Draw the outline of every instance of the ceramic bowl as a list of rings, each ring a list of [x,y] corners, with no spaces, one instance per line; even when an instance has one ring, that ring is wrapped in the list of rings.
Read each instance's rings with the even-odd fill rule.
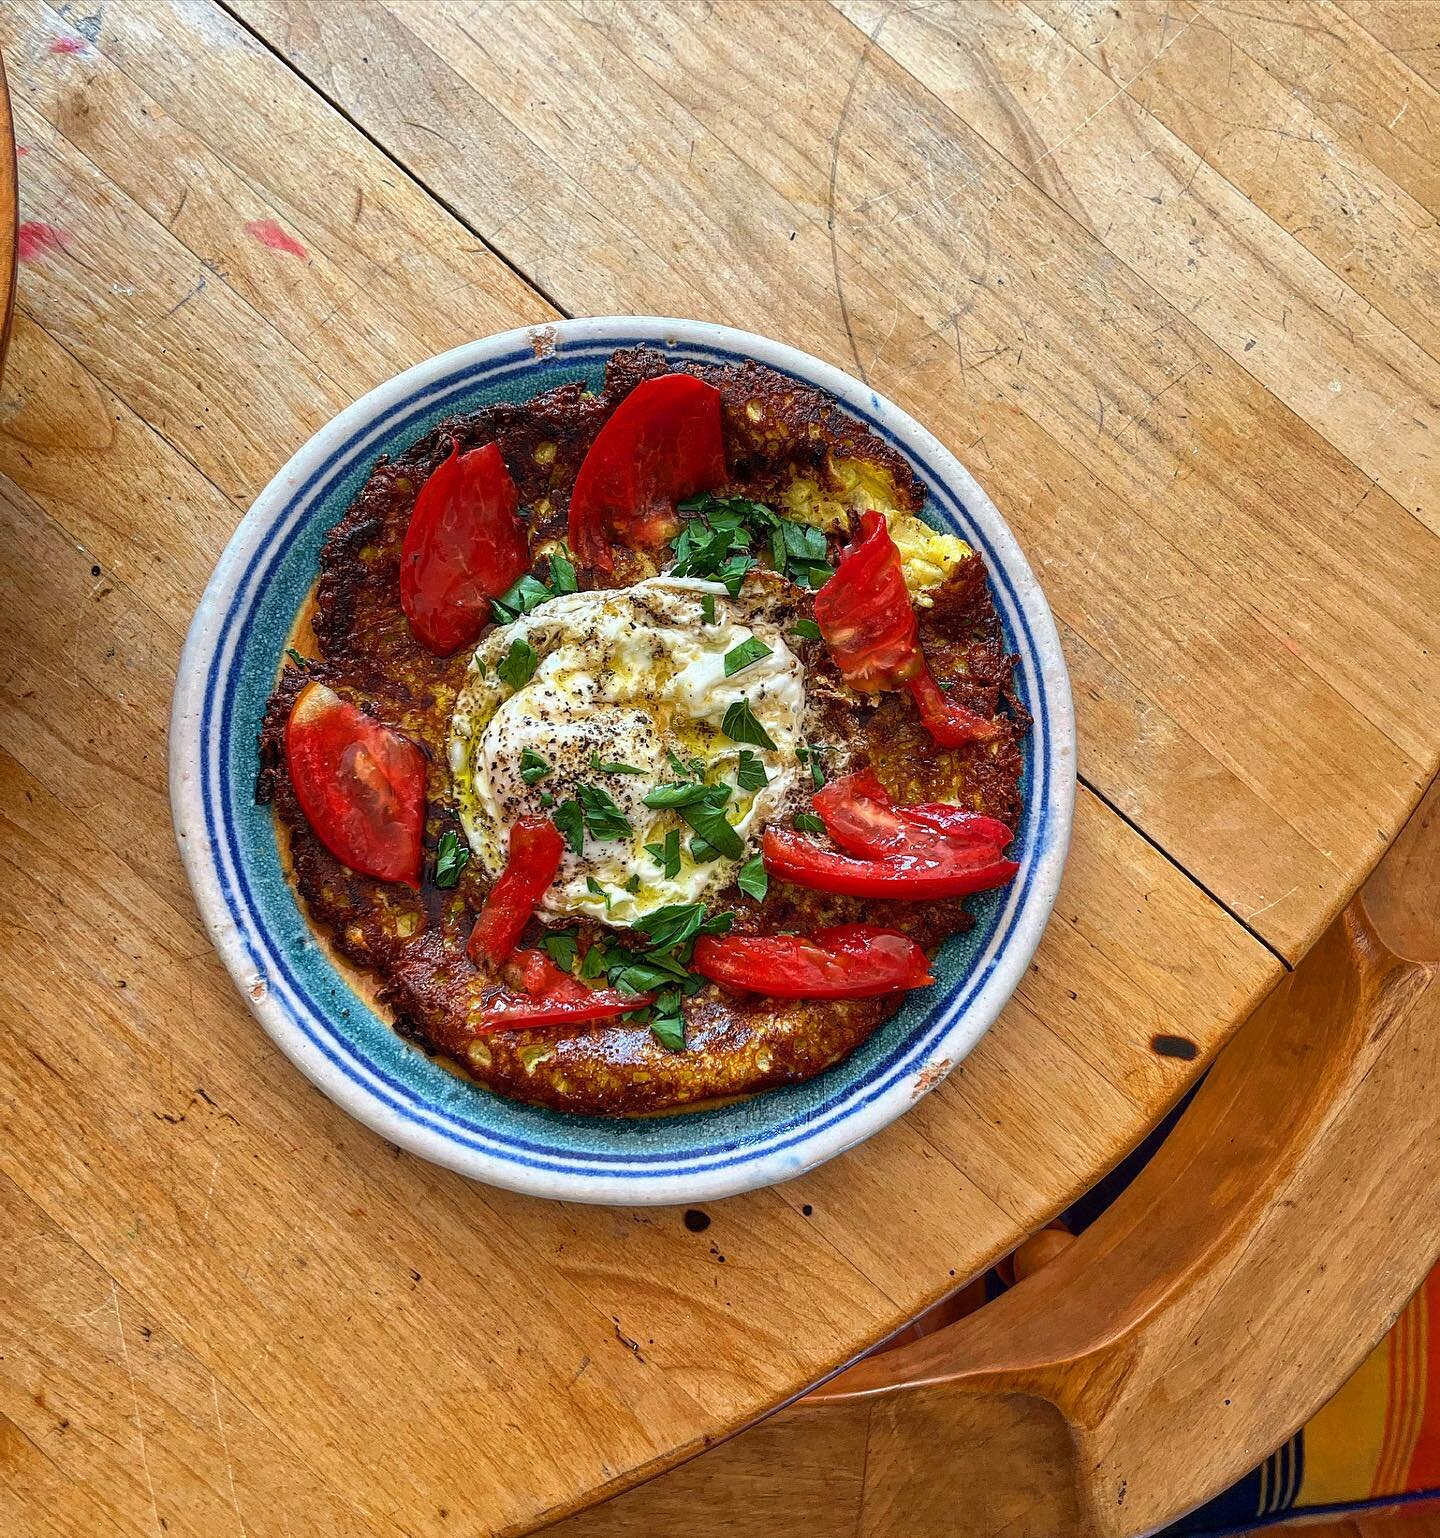
[[[1051,612],[1015,540],[987,494],[934,436],[888,400],[832,365],[766,338],[706,323],[649,317],[579,319],[508,332],[460,347],[387,381],[334,419],[299,450],[257,499],[219,561],[188,632],[174,697],[170,754],[173,815],[186,868],[208,930],[243,996],[287,1057],[337,1104],[395,1144],[475,1178],[538,1196],[614,1204],[695,1202],[795,1177],[874,1133],[910,1107],[961,1061],[995,1019],[1031,960],[1054,901],[1069,840],[1075,783],[1074,717],[1066,669]],[[314,581],[322,541],[364,483],[378,454],[398,452],[445,416],[501,399],[521,400],[574,378],[597,388],[610,352],[641,342],[659,348],[678,364],[755,360],[826,391],[907,457],[928,490],[926,518],[982,551],[1034,728],[1024,745],[1023,808],[1013,851],[1021,869],[1012,886],[971,899],[976,925],[941,950],[935,987],[917,993],[851,1057],[808,1082],[716,1108],[644,1119],[610,1119],[559,1113],[503,1099],[458,1078],[396,1035],[355,993],[312,934],[282,871],[271,814],[255,804],[256,736],[288,632]]]

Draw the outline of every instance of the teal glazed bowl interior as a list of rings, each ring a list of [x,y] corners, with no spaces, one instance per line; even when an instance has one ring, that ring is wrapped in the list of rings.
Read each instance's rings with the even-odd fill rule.
[[[1029,567],[991,501],[947,449],[896,406],[834,367],[769,339],[705,323],[646,317],[571,320],[507,333],[461,347],[388,381],[336,418],[299,451],[255,502],[216,567],[190,629],[177,680],[170,743],[172,807],[183,858],[207,927],[240,990],[277,1044],[312,1081],[354,1116],[402,1147],[483,1181],[546,1197],[614,1204],[691,1202],[720,1197],[793,1177],[860,1141],[902,1113],[962,1059],[993,1021],[1025,971],[1052,909],[1069,840],[1075,781],[1074,725],[1069,684],[1052,616]],[[942,947],[933,987],[908,995],[898,1013],[849,1058],[812,1080],[723,1106],[659,1117],[616,1119],[565,1114],[500,1098],[458,1077],[403,1040],[355,993],[310,929],[284,873],[270,811],[255,804],[256,736],[288,634],[314,582],[322,542],[364,484],[378,455],[397,453],[444,417],[500,400],[521,400],[571,379],[598,387],[610,352],[640,343],[658,347],[678,364],[756,360],[827,391],[907,457],[928,489],[926,520],[962,536],[982,553],[1034,728],[1024,744],[1023,810],[1013,849],[1021,868],[1012,886],[970,899],[975,926]]]

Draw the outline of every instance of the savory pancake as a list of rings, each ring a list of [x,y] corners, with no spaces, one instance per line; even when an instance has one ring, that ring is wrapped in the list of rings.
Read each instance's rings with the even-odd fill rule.
[[[506,976],[467,954],[467,942],[504,859],[503,833],[513,818],[544,805],[563,811],[574,788],[615,759],[605,798],[634,837],[571,841],[556,884],[520,940],[581,968],[593,945],[625,944],[637,914],[690,899],[734,915],[731,935],[806,934],[824,926],[864,923],[898,931],[928,950],[971,924],[961,896],[912,902],[845,895],[773,879],[759,901],[698,837],[676,866],[648,856],[668,813],[647,811],[643,791],[667,772],[650,722],[663,720],[697,778],[732,772],[743,750],[766,780],[731,803],[748,856],[763,826],[805,819],[814,787],[869,766],[897,803],[950,803],[1014,826],[1019,814],[1020,740],[1028,728],[979,554],[920,520],[924,491],[904,459],[822,393],[755,364],[689,370],[721,393],[726,477],[720,496],[742,496],[824,537],[807,558],[834,567],[863,510],[879,509],[899,552],[929,670],[949,698],[992,723],[992,734],[954,749],[939,746],[904,692],[856,693],[815,634],[812,589],[757,565],[734,592],[671,573],[673,550],[615,547],[612,571],[567,558],[567,523],[575,480],[598,433],[637,385],[671,372],[662,354],[639,348],[613,355],[600,395],[573,385],[445,421],[394,460],[382,460],[323,549],[312,617],[316,656],[283,665],[262,729],[257,797],[272,804],[306,910],[343,956],[371,976],[398,1032],[455,1062],[493,1091],[567,1110],[611,1114],[657,1111],[808,1078],[850,1053],[899,1007],[900,993],[858,998],[772,998],[706,983],[684,1001],[683,1051],[665,1043],[642,1019],[479,1031],[476,1016]],[[496,443],[519,495],[534,583],[545,585],[544,601],[442,657],[417,642],[400,597],[401,552],[420,490],[449,456]],[[417,744],[425,759],[424,865],[419,889],[358,874],[329,852],[302,810],[286,755],[286,727],[297,696],[314,679]],[[772,746],[741,750],[712,720],[743,684]],[[442,845],[471,853],[452,887],[435,884]],[[537,660],[523,680],[502,671],[523,643]],[[761,660],[731,678],[729,659],[753,639]],[[555,555],[573,571],[575,592],[556,578]],[[543,761],[535,781],[520,767]]]

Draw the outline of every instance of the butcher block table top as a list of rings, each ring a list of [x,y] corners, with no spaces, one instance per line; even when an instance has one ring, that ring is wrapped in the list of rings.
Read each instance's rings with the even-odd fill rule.
[[[0,10],[19,152],[20,283],[0,406],[0,1106],[0,1530],[13,1534],[462,1535],[524,1532],[675,1462],[801,1392],[1018,1242],[1131,1148],[1359,885],[1435,771],[1440,737],[1440,61],[1436,7],[1397,0],[960,3],[306,0],[21,0]],[[166,798],[166,717],[183,633],[213,564],[252,497],[296,447],[343,406],[399,369],[466,340],[555,314],[693,315],[768,334],[841,364],[927,423],[984,484],[1019,537],[1057,614],[1077,696],[1081,776],[1072,853],[1054,919],[1017,997],[961,1070],[883,1134],[797,1181],[693,1212],[559,1206],[486,1188],[402,1154],[341,1114],[283,1059],[234,993],[199,922],[175,851]]]

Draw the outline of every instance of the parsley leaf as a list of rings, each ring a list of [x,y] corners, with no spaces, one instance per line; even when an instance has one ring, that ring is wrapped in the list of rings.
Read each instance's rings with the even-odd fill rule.
[[[726,653],[723,660],[724,676],[730,677],[768,656],[772,655],[772,649],[757,637],[752,636]]]
[[[664,878],[671,881],[678,876],[681,867],[680,840],[679,830],[672,828],[667,832],[663,843],[650,843],[645,846],[660,867]]]
[[[765,898],[768,888],[768,876],[763,863],[763,856],[759,852],[740,867],[736,878],[739,889],[745,894],[760,902]]]
[[[735,597],[758,549],[765,549],[775,570],[801,586],[818,587],[832,575],[825,535],[816,528],[779,516],[770,507],[742,496],[722,497],[704,494],[681,503],[680,510],[689,514],[672,546],[676,559],[675,574],[719,578]]]
[[[632,873],[625,885],[626,892],[632,895],[638,894],[640,886],[640,878],[638,873]]]
[[[597,752],[592,752],[589,762],[591,769],[598,773],[634,775],[645,773],[643,769],[623,762],[615,761],[602,761]]]
[[[721,856],[738,860],[744,852],[743,840],[725,816],[722,807],[713,803],[699,802],[679,807],[681,817],[708,846]]]
[[[516,637],[512,642],[506,655],[496,668],[497,675],[514,691],[521,689],[532,677],[538,665],[538,656],[534,648],[524,638]]]
[[[585,783],[576,785],[576,794],[583,809],[586,825],[590,834],[598,839],[627,838],[633,831],[630,823],[621,809],[609,794],[601,788]]]
[[[456,886],[471,854],[469,847],[462,842],[454,830],[448,828],[441,836],[437,848],[433,877],[434,884],[437,888],[448,889]]]
[[[548,810],[554,807],[556,799],[552,793],[548,791],[542,791],[539,798],[539,801],[542,808]]]
[[[668,991],[657,998],[654,1013],[649,1023],[651,1032],[661,1045],[674,1052],[683,1052],[686,1048],[685,1027],[678,994]]]
[[[293,647],[288,647],[285,649],[286,655],[295,666],[302,667],[306,665],[306,659]]]
[[[520,616],[531,612],[554,596],[550,589],[533,576],[527,574],[519,578],[500,598],[491,600],[496,622],[504,624],[512,622]]]
[[[708,593],[702,596],[702,618],[704,623],[708,625],[714,625],[716,618],[715,599],[713,594]]]
[[[556,595],[577,592],[578,586],[575,568],[567,553],[563,549],[552,552],[549,557],[549,566],[551,581]]]
[[[586,876],[586,887],[588,892],[603,899],[607,913],[611,905],[611,897],[605,888],[592,876]]]
[[[668,904],[636,919],[634,928],[645,935],[651,947],[658,950],[672,950],[697,935],[706,918],[704,904],[696,902],[685,904]]]
[[[704,802],[716,804],[722,806],[728,801],[730,793],[729,787],[724,785],[709,786],[699,781],[688,780],[684,782],[660,785],[648,792],[642,800],[645,805],[654,809],[680,808]]]
[[[743,790],[756,791],[769,783],[768,776],[764,764],[758,756],[748,748],[742,748],[740,752],[736,778],[738,787]]]
[[[573,799],[568,799],[555,808],[552,815],[554,823],[565,839],[571,850],[578,854],[583,852],[585,832],[585,814],[579,802]]]
[[[823,788],[827,780],[823,765],[823,755],[829,750],[820,744],[815,746],[797,748],[796,757],[801,764],[808,765],[814,787],[817,790]]]
[[[722,723],[722,732],[734,741],[776,751],[776,745],[756,716],[748,700],[743,698],[733,702],[726,710]]]
[[[819,626],[813,619],[801,618],[795,622],[790,633],[799,638],[809,640],[820,640],[822,636]]]
[[[794,827],[799,831],[813,833],[819,835],[824,835],[826,831],[825,824],[818,815],[808,812],[798,812],[793,819]]]
[[[526,747],[522,752],[519,768],[520,776],[526,785],[533,785],[553,772],[553,767],[545,758],[532,748]]]
[[[607,945],[598,940],[592,941],[583,958],[579,974],[582,979],[592,980],[604,974],[607,970],[609,953]]]
[[[578,950],[576,929],[550,932],[541,939],[541,946],[562,971],[569,972],[573,970]]]

